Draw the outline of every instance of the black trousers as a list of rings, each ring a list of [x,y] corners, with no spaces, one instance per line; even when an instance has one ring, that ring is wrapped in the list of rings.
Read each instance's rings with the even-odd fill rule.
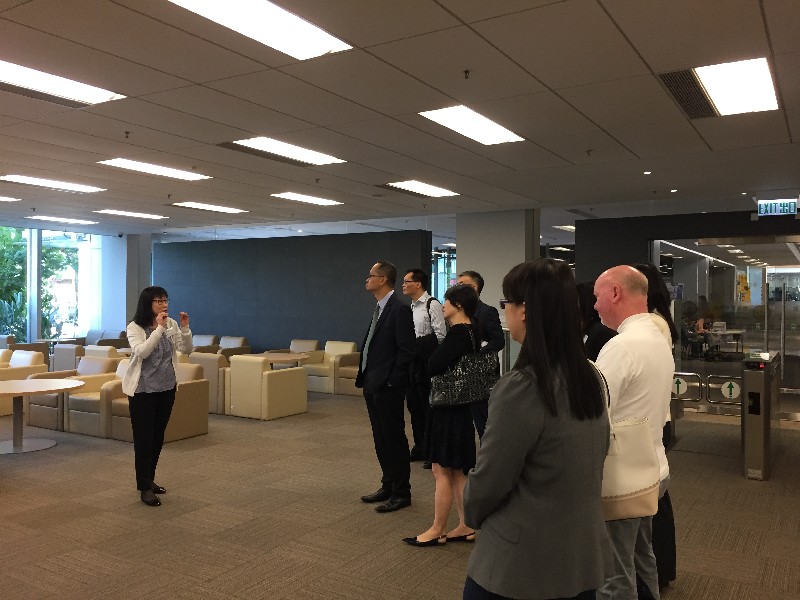
[[[138,393],[129,398],[129,409],[131,420],[135,459],[135,466],[137,489],[141,491],[151,489],[154,481],[156,468],[163,445],[165,432],[175,400],[175,388],[166,391],[153,393]]]
[[[481,586],[467,575],[463,592],[463,600],[512,600],[511,598],[492,593]],[[551,600],[594,600],[595,596],[595,590],[588,590],[570,598],[560,598]]]
[[[406,390],[406,403],[410,417],[413,435],[414,446],[420,451],[424,448],[425,434],[431,384],[427,369],[422,359],[417,359],[409,366],[409,384]]]
[[[375,450],[382,472],[381,482],[383,489],[391,492],[392,497],[410,498],[410,466],[408,441],[405,432],[404,409],[404,390],[399,390],[386,386],[373,393],[364,395],[373,435]]]

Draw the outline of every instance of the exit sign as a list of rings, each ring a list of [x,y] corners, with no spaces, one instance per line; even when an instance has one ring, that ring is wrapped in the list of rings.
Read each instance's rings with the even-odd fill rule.
[[[797,215],[797,200],[758,200],[758,216],[788,215],[786,214]]]

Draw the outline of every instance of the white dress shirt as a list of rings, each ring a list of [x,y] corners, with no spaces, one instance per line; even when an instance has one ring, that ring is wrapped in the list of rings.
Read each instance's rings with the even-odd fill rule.
[[[416,301],[412,301],[411,304],[416,337],[421,337],[434,332],[440,344],[446,335],[446,327],[441,304],[438,300],[434,299],[430,306],[430,316],[428,312],[427,305],[428,299],[432,297],[428,292],[424,292]]]

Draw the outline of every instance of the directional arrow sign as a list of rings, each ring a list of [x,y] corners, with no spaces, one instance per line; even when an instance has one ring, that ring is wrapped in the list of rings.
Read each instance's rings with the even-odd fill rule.
[[[735,382],[731,381],[727,381],[721,385],[721,390],[724,396],[728,399],[737,399],[740,395],[740,386]]]
[[[679,396],[687,392],[687,386],[686,381],[678,377],[676,377],[673,382],[673,387],[672,392],[674,396]]]

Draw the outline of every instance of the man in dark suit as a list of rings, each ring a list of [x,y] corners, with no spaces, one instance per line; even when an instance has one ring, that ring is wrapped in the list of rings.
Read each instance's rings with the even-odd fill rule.
[[[497,353],[504,348],[505,340],[497,309],[484,303],[479,299],[475,316],[478,323],[482,346],[480,352],[485,353]],[[488,417],[488,397],[483,401],[472,405],[473,422],[480,438],[482,438]],[[477,271],[464,271],[458,275],[457,284],[471,286],[480,297],[484,285],[484,279]]]
[[[369,503],[383,503],[376,507],[377,512],[392,512],[411,505],[409,445],[405,432],[404,411],[405,388],[408,381],[408,367],[415,355],[415,335],[411,309],[394,296],[397,268],[387,261],[379,261],[371,268],[365,287],[374,296],[377,303],[362,348],[361,360],[355,385],[363,390],[372,429],[376,454],[382,471],[381,488],[371,494],[361,497],[362,501]]]

